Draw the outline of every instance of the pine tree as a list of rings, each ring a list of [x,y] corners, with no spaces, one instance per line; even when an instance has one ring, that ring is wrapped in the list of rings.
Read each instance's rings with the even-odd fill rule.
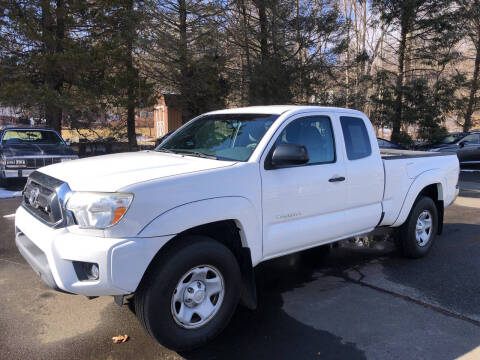
[[[146,34],[146,26],[145,2],[136,0],[98,0],[90,11],[90,25],[89,29],[92,53],[96,56],[97,61],[91,69],[100,75],[95,86],[101,89],[98,101],[104,102],[104,106],[111,109],[124,109],[126,121],[128,142],[131,149],[136,146],[135,115],[136,108],[152,105],[154,101],[154,96],[152,84],[144,73],[141,58],[144,54],[144,45]]]
[[[157,91],[177,94],[182,111],[183,119],[187,120],[204,112],[225,107],[230,87],[227,77],[224,34],[222,33],[223,11],[223,5],[220,1],[202,2],[183,0],[152,0],[147,3],[149,15],[149,29],[148,50],[145,62],[150,75],[157,83]]]
[[[71,86],[75,84],[81,76],[84,67],[85,51],[83,40],[81,18],[85,10],[85,4],[75,1],[57,0],[52,2],[44,0],[34,0],[30,1],[3,1],[2,18],[2,49],[0,61],[0,101],[5,104],[39,109],[46,120],[47,125],[59,131],[61,127],[64,111],[72,102]]]
[[[460,7],[460,11],[462,15],[463,23],[465,27],[466,37],[470,41],[473,46],[475,56],[471,81],[470,80],[468,98],[464,115],[463,132],[469,132],[473,124],[472,117],[474,111],[479,109],[479,104],[477,96],[477,93],[480,86],[480,8],[480,0],[458,0]]]
[[[392,25],[394,31],[398,31],[399,37],[396,50],[397,64],[395,90],[394,116],[392,120],[392,141],[402,141],[402,127],[410,121],[405,113],[406,81],[413,81],[413,84],[418,84],[416,76],[425,76],[430,77],[430,68],[434,74],[443,71],[447,63],[456,59],[456,52],[451,50],[459,39],[458,24],[458,15],[448,0],[384,0],[376,1],[375,5],[380,12],[383,20],[388,24]]]

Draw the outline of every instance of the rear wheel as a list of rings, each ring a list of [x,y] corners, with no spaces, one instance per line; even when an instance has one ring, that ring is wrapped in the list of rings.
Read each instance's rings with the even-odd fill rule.
[[[396,242],[397,246],[404,256],[412,258],[419,258],[424,256],[428,253],[432,246],[436,236],[438,228],[438,211],[435,202],[429,197],[422,196],[415,203],[405,223],[397,230],[396,237]]]
[[[135,297],[135,307],[136,313],[141,323],[153,338],[163,345],[174,350],[189,350],[207,343],[220,333],[228,323],[239,301],[241,279],[240,270],[234,255],[226,246],[207,237],[201,236],[190,236],[182,239],[174,240],[180,243],[176,246],[166,251],[153,265],[139,289]]]

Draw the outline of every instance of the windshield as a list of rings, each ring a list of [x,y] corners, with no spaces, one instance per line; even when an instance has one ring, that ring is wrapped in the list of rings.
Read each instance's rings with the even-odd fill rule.
[[[208,115],[198,119],[186,125],[166,139],[163,143],[156,148],[157,151],[165,151],[188,154],[193,156],[210,157],[221,160],[242,161],[247,161],[266,132],[276,119],[278,115],[240,114],[220,114],[218,115]]]
[[[452,144],[454,143],[463,137],[463,134],[456,134],[454,135],[450,135],[444,138],[441,142],[443,144]]]
[[[53,131],[39,130],[7,130],[4,134],[2,141],[2,145],[23,144],[53,144],[57,145],[63,143],[62,139]]]

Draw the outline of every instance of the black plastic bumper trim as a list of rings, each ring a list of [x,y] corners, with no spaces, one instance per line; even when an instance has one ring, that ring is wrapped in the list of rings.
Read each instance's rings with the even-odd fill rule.
[[[47,258],[44,252],[33,243],[27,236],[17,229],[15,239],[16,245],[19,251],[24,258],[32,268],[48,286],[55,290],[60,292],[72,294],[59,288],[55,281],[52,273],[49,266]]]

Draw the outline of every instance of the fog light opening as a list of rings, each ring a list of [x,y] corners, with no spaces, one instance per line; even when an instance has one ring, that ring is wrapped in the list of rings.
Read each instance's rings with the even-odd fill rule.
[[[89,268],[89,278],[93,280],[98,280],[99,276],[99,268],[97,264],[91,264]]]
[[[100,275],[99,270],[99,265],[96,263],[83,262],[77,261],[73,261],[73,266],[79,280],[82,281],[94,280],[98,280]]]

